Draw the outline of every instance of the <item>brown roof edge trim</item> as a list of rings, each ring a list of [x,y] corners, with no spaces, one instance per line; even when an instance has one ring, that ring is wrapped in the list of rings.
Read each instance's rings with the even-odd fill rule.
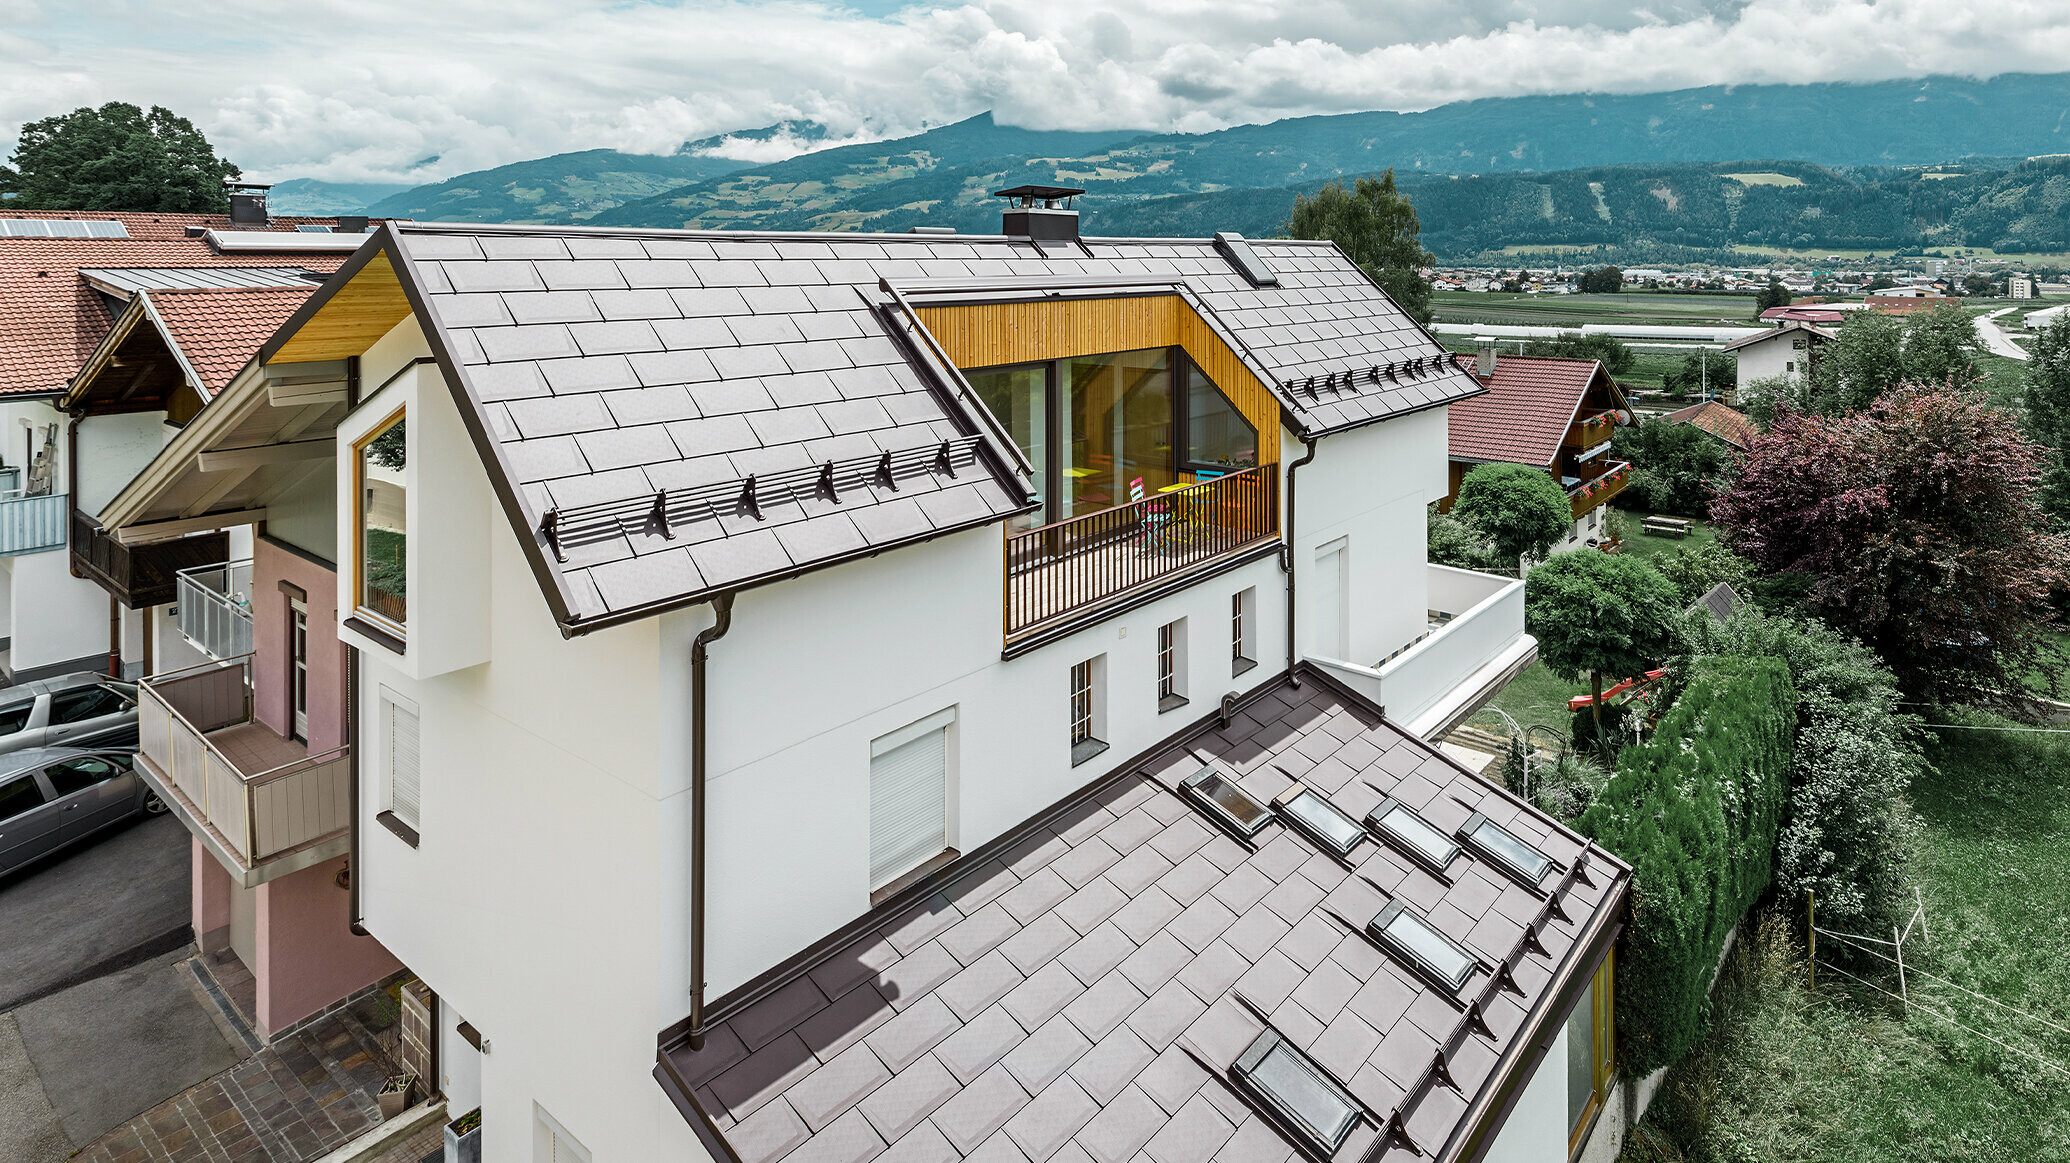
[[[709,1117],[695,1101],[687,1084],[675,1071],[664,1052],[658,1055],[657,1063],[652,1075],[716,1163],[741,1163],[739,1156],[711,1122]]]
[[[1310,434],[1310,439],[1315,440],[1417,414],[1485,394],[1489,390],[1483,385],[1479,390],[1429,402],[1384,415],[1363,418],[1352,422],[1317,430]]]
[[[135,330],[138,322],[150,318],[168,347],[174,350],[175,359],[185,371],[185,361],[166,335],[163,325],[145,305],[140,295],[131,298],[65,388],[59,392],[58,409],[68,412],[81,403],[79,398],[89,387],[88,381],[98,375]]]
[[[392,222],[384,222],[381,227],[310,295],[305,301],[260,348],[252,361],[265,364],[347,284],[379,254],[390,253],[392,267],[397,248]]]
[[[523,500],[512,483],[513,477],[499,444],[482,421],[483,408],[453,355],[447,336],[423,297],[419,273],[405,246],[394,245],[390,263],[437,363],[453,401],[489,481],[555,621],[564,627],[574,622],[573,605],[558,573],[547,560],[541,537],[528,516]],[[385,224],[377,237],[391,243],[396,241]],[[371,245],[356,254],[355,258],[377,249]]]
[[[1222,717],[1218,700],[1216,709],[1190,722],[1071,793],[934,874],[920,880],[811,945],[723,995],[709,1006],[708,1027],[718,1025],[806,972],[813,965],[939,891],[970,874],[1048,824],[1119,783],[1131,778],[1147,778],[1139,767],[1161,753],[1217,728]],[[1237,695],[1234,707],[1239,710],[1288,680],[1287,671],[1274,672]],[[659,1032],[658,1045],[665,1050],[688,1033],[687,1017]]]

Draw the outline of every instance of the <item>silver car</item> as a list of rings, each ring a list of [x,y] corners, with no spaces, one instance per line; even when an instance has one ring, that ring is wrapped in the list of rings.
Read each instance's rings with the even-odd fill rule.
[[[12,753],[0,763],[0,877],[138,815],[163,813],[167,807],[134,770],[135,755],[121,751],[68,748],[37,748]]]
[[[94,748],[134,748],[138,742],[137,685],[89,672],[81,672],[0,689],[0,755],[29,748],[59,746]]]

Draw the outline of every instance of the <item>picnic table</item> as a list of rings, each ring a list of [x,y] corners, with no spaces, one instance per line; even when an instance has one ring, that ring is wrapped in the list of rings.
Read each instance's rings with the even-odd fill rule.
[[[1675,538],[1684,538],[1692,531],[1693,522],[1689,519],[1658,515],[1651,515],[1642,520],[1642,529],[1650,534]]]

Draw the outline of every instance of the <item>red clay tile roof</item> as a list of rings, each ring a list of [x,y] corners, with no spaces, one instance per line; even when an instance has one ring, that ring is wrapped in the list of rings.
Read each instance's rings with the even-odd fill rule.
[[[1474,356],[1461,356],[1462,364],[1490,389],[1487,393],[1449,405],[1449,453],[1452,459],[1476,462],[1504,462],[1550,467],[1600,366],[1599,361],[1548,357],[1505,356],[1498,358],[1493,378],[1480,376]]]
[[[115,321],[104,300],[78,273],[81,269],[152,267],[284,267],[333,272],[348,256],[339,253],[267,254],[217,254],[202,237],[186,237],[188,227],[231,228],[227,216],[161,214],[8,212],[1,219],[28,218],[122,221],[132,236],[128,239],[0,237],[0,338],[0,395],[62,391]],[[297,224],[335,220],[275,217],[271,229],[291,232]]]
[[[141,292],[160,322],[169,345],[179,351],[199,378],[206,397],[220,392],[316,288],[312,285],[304,288],[159,290]]]
[[[1719,402],[1707,401],[1666,415],[1664,419],[1672,423],[1689,423],[1737,448],[1744,449],[1760,431],[1747,416]]]

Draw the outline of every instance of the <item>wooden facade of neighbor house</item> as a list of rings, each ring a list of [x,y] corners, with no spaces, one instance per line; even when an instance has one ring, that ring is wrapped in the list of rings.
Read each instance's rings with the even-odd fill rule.
[[[1611,456],[1611,443],[1616,427],[1633,421],[1626,395],[1597,360],[1495,355],[1490,347],[1465,363],[1488,392],[1451,406],[1448,431],[1449,489],[1439,508],[1449,513],[1466,475],[1482,463],[1515,463],[1543,469],[1568,493],[1574,524],[1556,551],[1592,544],[1601,538],[1604,506],[1628,485],[1632,466]]]

